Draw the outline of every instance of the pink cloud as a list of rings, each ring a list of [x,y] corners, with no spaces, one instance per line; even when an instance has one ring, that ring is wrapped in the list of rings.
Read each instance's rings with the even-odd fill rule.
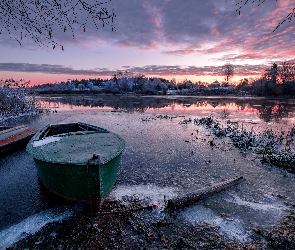
[[[164,54],[171,55],[181,56],[191,54],[197,53],[197,50],[193,48],[185,48],[183,49],[168,51],[161,52]]]
[[[210,34],[219,36],[221,34],[216,28],[212,28],[211,30],[210,28]]]

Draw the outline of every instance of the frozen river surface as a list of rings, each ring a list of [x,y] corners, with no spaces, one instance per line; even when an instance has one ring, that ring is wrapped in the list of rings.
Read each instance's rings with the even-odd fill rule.
[[[39,98],[43,105],[52,109],[36,117],[19,121],[6,121],[6,125],[25,124],[36,129],[40,129],[49,123],[85,122],[105,128],[120,135],[126,142],[126,147],[123,153],[116,184],[107,199],[123,201],[136,200],[145,204],[158,204],[158,209],[151,211],[140,211],[126,217],[112,219],[94,215],[88,216],[83,206],[69,203],[49,194],[39,182],[33,159],[24,149],[0,159],[0,250],[17,244],[15,248],[41,249],[47,247],[64,249],[75,248],[80,244],[81,248],[102,247],[111,249],[115,246],[126,247],[158,248],[159,244],[172,248],[173,239],[169,240],[169,233],[165,232],[165,226],[158,236],[153,232],[158,229],[155,225],[171,220],[178,225],[185,225],[196,229],[205,225],[218,234],[222,240],[239,244],[246,244],[265,241],[256,233],[257,229],[270,230],[284,217],[295,200],[295,176],[283,169],[260,163],[259,155],[251,154],[244,154],[234,147],[228,138],[218,139],[208,130],[191,122],[183,123],[184,120],[199,118],[210,115],[220,120],[229,119],[239,122],[258,131],[267,128],[286,128],[293,124],[293,105],[291,101],[255,99],[231,99],[180,97],[167,98],[153,97],[134,98],[120,96],[108,98],[90,96],[81,98],[72,96],[66,99],[59,97]],[[245,182],[171,215],[163,214],[164,198],[183,196],[210,185],[238,176],[244,176]],[[84,229],[86,236],[82,234],[75,239],[75,233]],[[214,140],[214,148],[209,142]],[[154,239],[149,239],[149,235],[154,235]]]

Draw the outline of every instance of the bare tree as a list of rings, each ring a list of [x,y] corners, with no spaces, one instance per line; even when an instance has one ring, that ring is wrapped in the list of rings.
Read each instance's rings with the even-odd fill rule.
[[[278,81],[283,84],[289,83],[294,81],[295,79],[295,65],[294,61],[284,61],[279,64],[273,63],[271,67],[265,70],[264,75],[264,79],[273,83],[277,83]]]
[[[271,72],[270,70],[271,74],[271,81],[274,83],[276,83],[276,81],[278,73],[278,67],[276,63],[273,63],[273,66],[271,68]]]
[[[283,61],[280,66],[278,70],[278,72],[280,79],[283,84],[294,81],[295,79],[295,65],[294,61]]]
[[[54,37],[56,33],[71,31],[72,35],[73,40],[76,28],[80,28],[85,32],[87,26],[91,21],[98,29],[98,24],[109,25],[114,32],[115,28],[113,22],[115,17],[114,10],[109,10],[106,6],[112,0],[105,0],[102,2],[95,0],[86,1],[78,0],[0,0],[0,35],[6,30],[11,38],[15,38],[21,46],[23,37],[29,37],[40,46],[45,44],[45,42],[54,49],[58,45],[63,49],[63,45],[57,43]]]
[[[240,0],[237,4],[236,2],[237,7],[236,12],[238,15],[241,15],[241,10],[243,7],[244,6],[250,2],[252,3],[256,3],[259,6],[264,3],[265,3],[266,0]],[[291,10],[289,14],[280,22],[277,25],[274,29],[273,32],[275,32],[283,23],[287,22],[291,22],[292,19],[295,18],[295,6],[291,7],[290,6]]]
[[[234,66],[232,64],[228,63],[227,62],[224,66],[223,64],[221,71],[222,71],[222,75],[226,76],[225,77],[226,82],[228,85],[229,81],[229,80],[232,76],[233,78],[234,72]]]
[[[275,63],[273,63],[271,67],[272,68],[269,68],[265,70],[263,78],[269,82],[276,83],[278,75],[278,65]]]

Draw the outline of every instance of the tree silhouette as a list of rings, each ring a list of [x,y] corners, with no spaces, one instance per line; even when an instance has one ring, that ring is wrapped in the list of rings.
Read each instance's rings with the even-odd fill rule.
[[[232,76],[233,78],[234,72],[234,66],[232,64],[228,63],[226,63],[226,64],[222,66],[222,75],[226,76],[225,77],[226,82],[228,85],[229,81],[229,80]]]
[[[21,46],[23,37],[29,37],[40,46],[52,46],[53,50],[58,45],[63,49],[63,45],[57,43],[55,39],[56,33],[71,31],[73,40],[75,37],[75,30],[81,29],[85,32],[87,24],[88,26],[91,21],[98,29],[98,24],[109,25],[114,32],[115,28],[113,22],[115,17],[114,10],[110,10],[105,6],[112,0],[106,0],[102,2],[94,0],[87,1],[77,0],[0,0],[0,34],[3,34],[5,30],[8,32],[9,36],[17,41]]]
[[[267,0],[240,0],[237,4],[236,2],[237,7],[236,12],[239,16],[241,14],[241,10],[243,7],[244,6],[250,2],[252,3],[256,3],[259,6],[265,2]],[[287,22],[291,22],[292,19],[295,18],[295,6],[294,6],[291,12],[280,22],[278,24],[273,31],[274,33],[283,23]]]
[[[284,84],[289,82],[293,82],[295,79],[295,62],[293,61],[284,61],[280,63],[280,66],[278,70],[278,73],[282,83]]]

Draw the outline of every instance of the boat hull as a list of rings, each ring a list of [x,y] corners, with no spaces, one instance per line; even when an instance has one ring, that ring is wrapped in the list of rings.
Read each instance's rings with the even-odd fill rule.
[[[17,127],[7,127],[7,128],[0,131],[0,157],[3,156],[13,153],[18,150],[25,147],[29,141],[34,135],[37,131],[36,129],[25,127],[27,126],[19,126]]]
[[[121,137],[102,128],[88,124],[77,122],[79,123],[55,124],[49,125],[36,133],[27,146],[27,151],[33,156],[38,173],[39,178],[46,188],[62,197],[72,200],[82,202],[99,202],[106,197],[115,183],[118,170],[123,149],[125,148],[125,142]]]
[[[97,165],[84,165],[62,164],[46,162],[36,159],[34,159],[37,169],[39,177],[44,186],[52,192],[64,198],[75,201],[88,203],[95,202],[99,202],[107,196],[115,183],[119,165],[121,156],[121,154],[105,164],[99,166]]]

